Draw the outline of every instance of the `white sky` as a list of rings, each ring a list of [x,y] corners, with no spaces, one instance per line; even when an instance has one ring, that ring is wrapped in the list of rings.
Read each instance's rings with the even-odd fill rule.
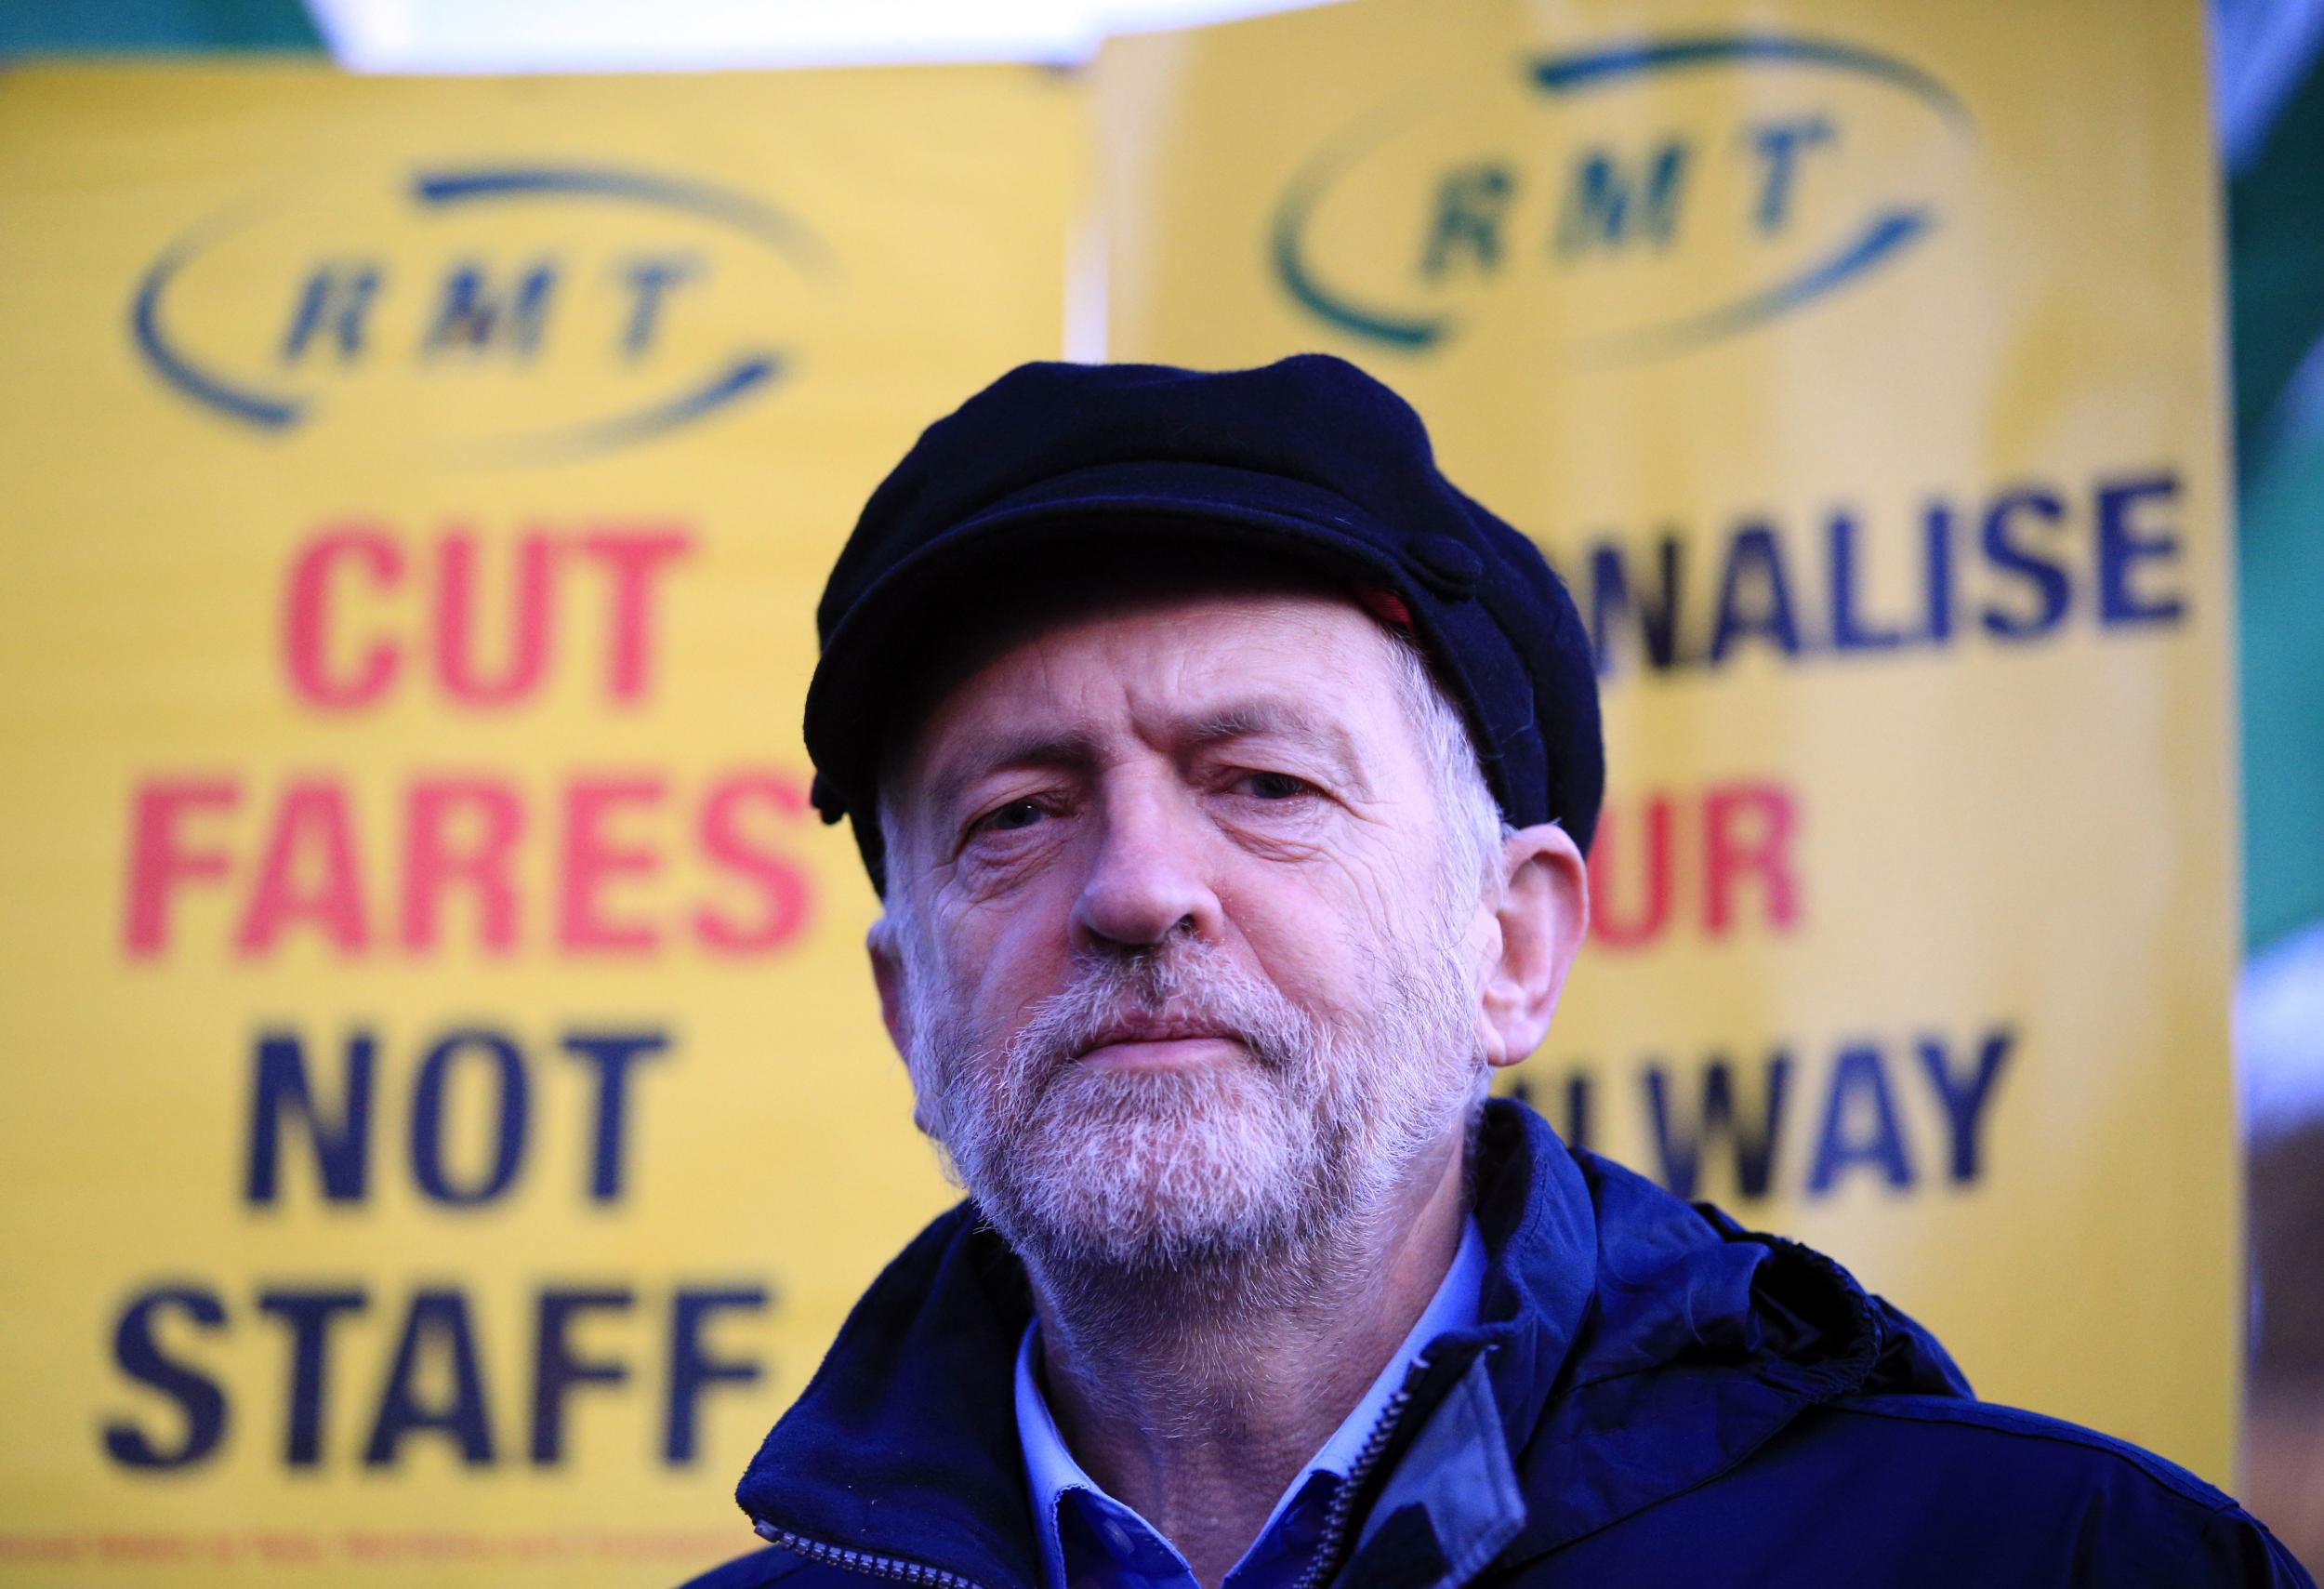
[[[720,69],[993,60],[1076,61],[1089,58],[1104,33],[1184,26],[1299,7],[1317,0],[307,0],[339,62],[357,71],[424,73]]]

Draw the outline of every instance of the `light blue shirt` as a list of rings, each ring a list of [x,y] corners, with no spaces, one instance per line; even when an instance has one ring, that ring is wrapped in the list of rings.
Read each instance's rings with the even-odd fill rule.
[[[1040,1387],[1037,1319],[1022,1339],[1015,1372],[1016,1412],[1048,1589],[1196,1589],[1196,1580],[1182,1554],[1135,1511],[1105,1493],[1067,1450]],[[1280,1497],[1256,1540],[1227,1575],[1222,1589],[1287,1589],[1304,1569],[1316,1546],[1330,1502],[1414,1359],[1436,1336],[1476,1324],[1486,1262],[1480,1234],[1472,1217],[1444,1280],[1415,1324],[1354,1408]]]

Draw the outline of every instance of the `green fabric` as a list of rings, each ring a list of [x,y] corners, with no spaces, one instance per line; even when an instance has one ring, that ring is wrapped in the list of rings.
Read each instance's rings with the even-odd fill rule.
[[[301,0],[20,0],[0,6],[0,58],[103,54],[160,54],[246,50],[321,52],[324,43]]]
[[[2246,920],[2249,948],[2254,952],[2324,915],[2324,430],[2271,450],[2244,483],[2240,536],[2241,697],[2246,838]],[[2324,279],[2324,256],[2312,267]]]
[[[2324,914],[2324,412],[2307,414],[2300,424],[2286,413],[2286,388],[2324,331],[2324,74],[2315,63],[2279,112],[2261,150],[2228,187],[2232,360],[2239,487],[2238,558],[2247,945],[2254,952]]]

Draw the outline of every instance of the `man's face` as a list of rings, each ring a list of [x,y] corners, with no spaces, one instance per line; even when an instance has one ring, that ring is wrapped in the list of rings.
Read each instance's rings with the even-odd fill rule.
[[[873,936],[892,1030],[910,1065],[922,1122],[945,1146],[972,1195],[1022,1251],[1057,1263],[1151,1268],[1314,1249],[1452,1161],[1479,1079],[1477,936],[1490,920],[1474,855],[1452,841],[1393,641],[1355,605],[1323,594],[1250,590],[1129,600],[1020,629],[937,701],[891,778],[890,920]]]

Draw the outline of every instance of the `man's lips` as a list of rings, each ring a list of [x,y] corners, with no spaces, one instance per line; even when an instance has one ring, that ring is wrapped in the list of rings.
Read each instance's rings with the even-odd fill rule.
[[[1235,1035],[1209,1022],[1187,1017],[1144,1016],[1114,1021],[1099,1031],[1074,1055],[1076,1061],[1095,1060],[1113,1063],[1155,1063],[1199,1057],[1200,1052],[1219,1043],[1238,1043]]]

